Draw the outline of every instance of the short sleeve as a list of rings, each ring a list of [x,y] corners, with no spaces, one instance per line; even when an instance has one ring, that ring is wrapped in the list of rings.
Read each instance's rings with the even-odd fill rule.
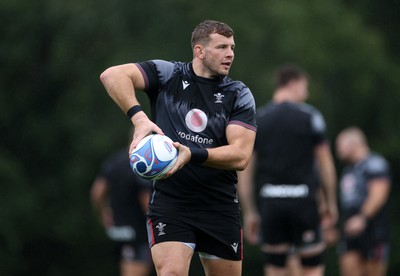
[[[228,124],[233,124],[240,125],[246,128],[251,130],[256,131],[257,127],[256,122],[256,114],[255,103],[254,98],[249,88],[245,87],[238,93],[238,96],[235,102],[235,105]]]
[[[142,75],[145,83],[144,91],[150,94],[153,94],[158,92],[160,86],[164,85],[171,77],[174,71],[175,63],[162,60],[153,60],[149,61],[135,63]]]
[[[379,178],[383,177],[384,178],[388,178],[390,177],[390,173],[389,166],[387,162],[383,157],[375,155],[372,155],[367,161],[367,163],[365,169],[366,179],[370,180],[374,178]]]
[[[315,110],[311,113],[311,126],[314,144],[316,145],[326,141],[326,124],[324,119],[322,115],[319,111]]]

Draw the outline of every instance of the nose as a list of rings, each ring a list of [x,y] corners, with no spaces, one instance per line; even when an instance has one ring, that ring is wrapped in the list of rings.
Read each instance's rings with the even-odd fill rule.
[[[234,56],[234,50],[231,48],[229,48],[227,53],[226,57],[233,58]]]

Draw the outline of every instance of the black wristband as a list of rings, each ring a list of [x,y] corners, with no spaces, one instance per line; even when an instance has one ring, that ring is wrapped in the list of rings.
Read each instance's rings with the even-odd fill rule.
[[[142,111],[142,109],[140,105],[136,105],[132,107],[127,111],[127,115],[130,120],[136,113],[137,113],[141,111]]]
[[[191,156],[191,160],[190,161],[197,164],[201,164],[205,162],[208,158],[208,151],[204,148],[198,148],[190,147]]]

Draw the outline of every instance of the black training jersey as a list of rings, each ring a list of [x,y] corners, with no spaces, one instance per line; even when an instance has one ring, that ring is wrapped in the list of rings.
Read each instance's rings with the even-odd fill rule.
[[[225,133],[227,125],[236,124],[255,131],[255,105],[253,97],[249,89],[241,82],[232,80],[228,78],[209,79],[200,77],[194,74],[192,63],[170,62],[159,60],[137,63],[145,80],[145,90],[150,100],[153,121],[173,140],[190,147],[211,148],[227,145],[227,139]],[[181,210],[192,209],[239,209],[238,200],[236,194],[236,187],[237,179],[235,171],[215,169],[193,163],[189,163],[168,179],[158,180],[154,183],[154,193],[150,205],[150,210],[175,209]]]
[[[114,226],[129,226],[133,227],[136,233],[136,240],[140,240],[145,241],[147,237],[146,232],[146,219],[145,214],[138,200],[140,193],[149,191],[151,187],[151,183],[142,179],[135,175],[131,169],[129,161],[129,155],[125,149],[118,152],[113,155],[103,163],[99,176],[107,179],[110,204],[113,214]]]
[[[368,183],[374,179],[381,178],[390,178],[389,166],[386,160],[378,154],[372,153],[364,160],[354,165],[346,167],[343,171],[340,183],[340,196],[343,219],[346,219],[355,214],[359,213],[368,195]],[[385,225],[387,218],[387,203],[383,207],[371,221],[375,224]]]
[[[257,155],[258,163],[257,177],[259,189],[263,185],[290,185],[290,187],[295,187],[302,184],[307,190],[307,196],[315,196],[315,187],[316,183],[314,173],[314,152],[315,146],[325,141],[325,122],[320,112],[311,106],[303,103],[299,104],[295,103],[285,102],[280,104],[270,103],[260,108],[257,112],[257,122],[258,128],[255,145],[255,151]],[[278,190],[274,189],[271,193],[277,193],[277,197],[281,197]]]

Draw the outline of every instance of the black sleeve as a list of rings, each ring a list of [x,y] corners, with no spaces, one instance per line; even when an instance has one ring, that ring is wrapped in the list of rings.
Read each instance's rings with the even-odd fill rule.
[[[390,173],[389,166],[386,160],[383,158],[379,156],[372,156],[368,161],[366,165],[365,175],[368,181],[375,178],[390,178]]]
[[[256,131],[257,127],[256,123],[256,119],[255,102],[252,94],[248,87],[244,87],[240,92],[236,100],[233,112],[228,123],[229,124],[233,124],[240,125],[246,128],[251,130]]]
[[[142,62],[136,63],[136,65],[142,74],[145,82],[145,87],[144,91],[150,94],[152,94],[158,91],[159,85],[159,80],[156,66],[154,62],[150,61],[144,61],[146,62]]]
[[[311,115],[311,124],[313,139],[314,145],[317,145],[323,142],[327,142],[326,133],[326,124],[324,119],[322,115],[319,111],[314,110]]]

